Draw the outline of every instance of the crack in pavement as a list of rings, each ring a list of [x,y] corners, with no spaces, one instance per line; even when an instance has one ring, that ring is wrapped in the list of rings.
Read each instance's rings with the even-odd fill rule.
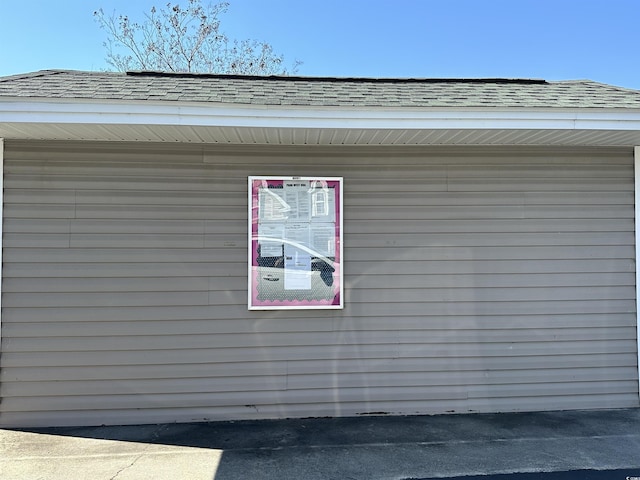
[[[114,476],[112,476],[110,480],[116,480],[119,475],[123,472],[129,469],[142,458],[145,454],[145,452],[143,452],[134,459],[129,465],[125,466],[116,472]]]

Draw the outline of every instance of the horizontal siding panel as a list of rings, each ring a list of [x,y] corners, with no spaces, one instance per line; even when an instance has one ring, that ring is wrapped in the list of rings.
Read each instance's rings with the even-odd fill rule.
[[[214,189],[217,193],[226,192],[237,193],[238,189],[234,186],[242,179],[246,189],[246,174],[243,179],[241,176],[210,179],[200,177],[186,178],[179,178],[155,176],[144,177],[90,174],[86,176],[78,175],[53,175],[45,177],[38,174],[34,175],[6,173],[5,179],[14,189],[58,189],[67,190],[71,189],[94,190],[114,190],[127,191],[131,190],[164,192],[169,194],[175,191],[200,191],[208,193]]]
[[[635,277],[633,273],[621,273],[609,274],[605,279],[601,274],[589,273],[579,274],[555,274],[551,275],[531,274],[526,276],[519,274],[506,274],[444,275],[431,274],[425,275],[395,275],[360,277],[355,276],[346,282],[348,288],[366,290],[388,288],[392,277],[393,289],[440,289],[444,287],[451,291],[463,294],[465,289],[476,288],[536,288],[564,287],[571,288],[589,287],[609,289],[620,286],[635,287]],[[150,276],[142,277],[67,277],[60,275],[56,277],[29,277],[25,278],[10,276],[3,284],[4,293],[58,292],[67,293],[97,292],[170,291],[209,290],[223,292],[246,289],[248,278],[227,276],[213,277],[189,277],[182,275],[177,278],[155,277]]]
[[[178,191],[168,195],[162,191],[143,191],[97,190],[78,190],[76,196],[77,202],[84,205],[136,205],[149,207],[166,206],[191,206],[216,208],[222,203],[246,208],[247,202],[247,191],[241,191],[222,192],[208,188],[206,191],[195,192],[189,191]],[[619,203],[626,203],[620,199]]]
[[[548,273],[550,278],[563,274],[594,274],[607,279],[615,279],[617,273],[627,272],[634,274],[634,262],[629,259],[575,259],[571,260],[479,260],[471,262],[441,261],[429,261],[428,268],[418,262],[400,260],[360,261],[349,261],[345,282],[351,287],[363,284],[362,276],[367,275],[375,279],[389,274],[391,269],[398,272],[394,277],[394,282],[403,277],[408,277],[407,281],[411,281],[413,276],[425,274],[433,275],[441,273],[446,284],[447,276],[478,275],[498,275],[517,274],[528,277]],[[60,263],[46,262],[40,263],[12,262],[8,258],[3,267],[3,275],[8,278],[33,278],[39,276],[50,278],[81,277],[93,278],[98,274],[101,278],[120,277],[127,276],[133,278],[168,276],[176,277],[189,276],[206,276],[219,277],[243,275],[246,280],[246,264],[242,262],[173,262],[177,255],[165,257],[163,263],[130,262],[88,263]]]
[[[210,281],[208,277],[181,277],[177,279],[162,277],[147,277],[143,279],[124,277],[106,278],[102,277],[86,278],[66,278],[62,281],[44,277],[38,278],[9,278],[3,284],[3,292],[8,293],[18,292],[27,293],[83,293],[92,292],[96,293],[105,292],[139,292],[208,291],[210,287]],[[239,288],[247,285],[246,278],[236,279],[231,278],[229,282]]]
[[[119,366],[116,370],[108,366],[48,367],[36,368],[30,367],[16,368],[13,376],[0,372],[0,380],[7,382],[26,382],[57,381],[108,380],[156,379],[179,378],[258,377],[265,376],[287,376],[287,361],[268,363],[260,362],[237,362],[193,364],[174,364]]]
[[[633,154],[623,149],[479,148],[245,149],[236,146],[7,142],[5,154],[3,353],[0,375],[0,424],[73,424],[184,421],[372,413],[440,413],[450,411],[513,411],[535,409],[629,407],[638,405],[636,321]],[[247,311],[247,175],[312,175],[344,176],[345,309],[337,311]]]
[[[399,249],[392,246],[373,248],[364,247],[360,248],[350,247],[345,248],[345,255],[349,254],[352,261],[365,261],[376,258],[382,261],[389,259],[396,261],[421,261],[458,260],[538,260],[597,259],[628,259],[634,247],[621,245],[607,248],[597,246],[555,247],[449,247],[445,246],[419,247],[408,249]],[[71,250],[48,249],[44,248],[31,252],[24,249],[11,249],[11,259],[17,261],[26,261],[51,263],[55,258],[83,263],[99,258],[105,262],[122,262],[134,258],[139,261],[158,262],[193,262],[201,258],[209,259],[219,257],[221,262],[239,262],[242,257],[246,257],[246,248],[239,248],[237,244],[218,248],[212,247],[198,250],[183,248],[170,251],[162,248],[152,248],[135,250],[109,249],[89,249],[79,248]]]
[[[76,205],[75,218],[103,219],[123,218],[127,219],[144,218],[150,219],[179,220],[232,220],[246,216],[246,206],[227,206],[223,209],[219,209],[203,206],[177,206],[173,205],[159,206],[126,206]]]
[[[536,355],[563,355],[593,353],[604,353],[613,351],[628,352],[634,351],[633,341],[623,340],[601,341],[551,341],[543,339],[536,341],[530,341],[526,343],[511,343],[513,342],[478,344],[458,344],[453,353],[448,345],[432,345],[428,355],[435,356],[500,356],[504,358],[521,355],[529,356]],[[425,357],[425,346],[417,344],[402,344],[400,351],[400,356],[407,357]]]
[[[395,288],[389,288],[393,283],[389,282],[386,288],[372,289],[352,289],[346,295],[350,302],[362,304],[369,303],[411,303],[415,304],[437,302],[509,302],[520,301],[533,302],[586,300],[590,301],[599,300],[635,300],[635,288],[615,286],[609,287],[556,287],[534,288],[511,288],[502,290],[494,288],[445,288],[441,289]],[[246,291],[209,291],[209,303],[213,305],[240,305],[246,300]],[[49,306],[61,306],[74,305],[77,297],[80,302],[86,301],[80,298],[82,294],[69,294],[69,303],[52,304]],[[14,306],[15,299],[8,295],[7,306]]]
[[[459,331],[423,330],[407,330],[398,332],[398,341],[402,344],[410,344],[417,343],[428,345],[435,343],[445,345],[449,343],[475,343],[518,342],[525,343],[535,341],[547,341],[552,347],[554,342],[565,341],[626,340],[633,336],[634,331],[632,327],[582,328],[575,327],[562,329],[557,328],[550,332],[541,332],[540,328],[523,329],[508,329],[492,330],[487,328],[475,330],[468,329]]]
[[[4,351],[8,353],[35,351],[65,352],[74,351],[91,351],[164,350],[234,348],[254,348],[324,346],[329,348],[333,345],[341,347],[365,344],[369,345],[390,343],[397,339],[392,333],[372,331],[374,332],[362,332],[346,337],[340,333],[330,332],[314,332],[313,336],[306,333],[284,333],[272,334],[264,333],[259,336],[249,336],[241,334],[187,335],[172,335],[116,336],[112,337],[104,336],[99,338],[83,337],[81,341],[76,337],[59,337],[55,339],[39,337],[15,338],[11,343],[11,347]]]
[[[509,191],[554,191],[560,189],[568,191],[606,191],[612,189],[624,189],[632,191],[633,187],[632,177],[627,178],[617,177],[605,177],[601,179],[595,178],[588,179],[584,178],[544,178],[536,177],[532,178],[520,177],[491,179],[491,178],[481,181],[474,177],[460,177],[448,180],[448,191],[461,191],[465,192],[476,191],[490,191],[494,192]]]
[[[10,353],[4,354],[3,363],[4,367],[34,367],[42,365],[71,366],[93,365],[98,366],[113,366],[137,364],[157,365],[164,364],[181,364],[217,362],[264,361],[264,362],[306,360],[310,359],[323,360],[330,360],[336,358],[396,358],[398,354],[398,347],[394,344],[360,345],[357,350],[353,349],[345,349],[340,355],[325,346],[287,347],[272,348],[267,350],[253,348],[189,349],[188,351],[172,350],[130,351],[125,355],[121,352],[44,352]]]
[[[600,207],[590,205],[589,209],[583,206],[573,205],[566,206],[566,205],[545,206],[535,205],[530,205],[525,207],[525,217],[528,218],[619,218],[631,218],[634,213],[634,208],[626,205],[610,206],[604,206]]]
[[[40,234],[35,236],[31,233],[27,234],[23,234],[5,233],[3,236],[3,246],[6,247],[31,248],[70,248],[70,237],[69,233],[62,233]]]
[[[527,370],[458,371],[454,372],[413,372],[330,374],[304,375],[290,375],[287,384],[288,389],[315,389],[389,387],[404,387],[419,386],[427,383],[432,385],[447,386],[469,386],[472,392],[474,385],[485,385],[489,391],[496,387],[501,388],[505,385],[516,385],[519,389],[526,385],[534,391],[537,384],[550,382],[559,383],[603,381],[623,382],[634,381],[636,372],[633,368],[617,368],[609,369],[551,369],[531,371]]]
[[[500,195],[490,192],[405,192],[400,196],[396,193],[388,192],[384,193],[376,192],[374,197],[369,193],[357,193],[348,190],[349,206],[366,207],[374,203],[378,205],[401,207],[412,207],[421,206],[425,207],[444,206],[467,207],[471,205],[495,206],[530,205],[628,205],[633,202],[633,191],[577,192],[505,192]],[[131,203],[137,203],[132,199]]]
[[[56,219],[70,219],[75,217],[75,205],[59,204],[45,203],[39,204],[35,207],[27,204],[11,204],[5,203],[3,210],[3,218],[13,218]]]
[[[278,376],[264,375],[254,376],[183,378],[174,378],[155,380],[123,380],[97,381],[93,380],[66,382],[8,382],[5,386],[5,398],[21,397],[85,395],[125,395],[129,394],[148,395],[187,393],[260,391],[280,391],[287,388],[287,379],[286,375]]]
[[[397,183],[393,183],[391,179],[368,179],[364,182],[350,187],[348,192],[359,193],[369,193],[373,191],[383,193],[397,193],[400,182],[403,191],[411,193],[426,192],[460,192],[464,193],[487,192],[522,192],[526,193],[533,192],[554,192],[560,189],[570,192],[584,192],[633,191],[633,180],[618,178],[611,179],[605,178],[600,179],[594,178],[590,180],[580,179],[573,180],[564,178],[555,180],[547,178],[530,179],[524,178],[513,178],[483,181],[479,183],[474,177],[451,180],[445,179],[440,180],[429,177],[420,178],[416,177],[412,179],[403,179]],[[334,174],[339,175],[340,171]]]
[[[630,232],[614,236],[609,233],[592,234],[587,237],[581,231],[573,234],[563,233],[525,233],[521,234],[487,233],[459,234],[440,234],[432,233],[416,234],[394,233],[387,232],[373,235],[369,234],[350,234],[345,236],[345,241],[364,247],[375,247],[389,245],[398,248],[408,248],[437,246],[458,247],[517,246],[521,247],[540,246],[578,246],[593,245],[594,241],[598,246],[617,245],[634,246],[634,235]]]
[[[141,163],[136,155],[135,161],[129,162],[122,162],[96,163],[89,161],[53,161],[44,163],[40,160],[24,160],[7,166],[6,172],[15,175],[31,175],[35,169],[42,175],[49,177],[77,177],[83,179],[90,177],[110,177],[117,170],[117,178],[149,178],[149,164]],[[157,178],[178,179],[200,179],[208,177],[214,168],[219,176],[237,175],[237,171],[221,170],[212,165],[206,165],[196,157],[186,158],[180,163],[176,161],[168,164],[157,163],[153,165],[153,176]]]
[[[633,175],[633,166],[628,163],[619,165],[615,168],[599,163],[593,163],[586,168],[583,162],[572,164],[563,159],[559,162],[553,163],[532,159],[531,163],[521,161],[517,163],[493,162],[486,159],[476,162],[460,158],[458,165],[453,158],[429,163],[429,178],[439,177],[451,179],[464,179],[472,177],[479,179],[512,179],[543,178],[553,180],[563,179],[600,178],[605,182],[612,182],[616,179],[629,180]],[[59,161],[44,163],[40,160],[28,160],[24,159],[17,163],[7,165],[6,172],[10,174],[25,175],[31,174],[36,168],[41,175],[54,176],[95,176],[102,177],[114,174],[114,164],[121,178],[149,176],[149,165],[140,161],[141,156],[135,155],[135,162],[112,162],[108,164],[94,163],[87,161]],[[241,176],[246,170],[254,167],[254,158],[248,158],[246,163],[219,167],[211,158],[206,164],[195,156],[179,162],[175,155],[172,163],[149,162],[153,168],[154,176],[160,178],[191,179],[211,176],[212,169],[218,178]],[[417,167],[424,163],[424,159],[418,159],[408,164],[405,157],[396,163],[388,163],[391,159],[378,160],[378,169],[357,172],[364,178],[378,178],[378,173],[383,172],[393,179],[413,178]],[[297,165],[289,160],[279,159],[268,165],[273,168],[283,167],[287,169]],[[361,161],[362,168],[377,163],[370,157],[367,162]]]
[[[138,164],[156,165],[191,162],[203,162],[203,151],[198,149],[174,148],[171,152],[170,147],[151,143],[143,144],[129,144],[126,149],[113,149],[102,143],[88,142],[86,144],[74,142],[72,146],[63,142],[34,142],[20,143],[16,142],[11,145],[10,155],[18,163],[7,167],[16,168],[31,163],[32,169],[42,168],[45,162],[49,164],[62,163],[80,165],[95,162],[101,163],[108,162],[117,169],[122,166],[126,166],[133,157]]]
[[[127,234],[102,233],[98,234],[82,234],[74,233],[69,236],[69,246],[72,248],[85,248],[89,247],[98,248],[185,248],[196,248],[205,246],[205,239],[203,234],[178,234],[174,233],[168,234],[151,233],[147,234],[135,234],[131,233]]]
[[[39,365],[60,366],[74,366],[93,365],[97,366],[141,364],[180,364],[218,362],[263,361],[267,362],[276,361],[359,359],[382,358],[443,358],[454,359],[464,357],[481,358],[485,356],[499,356],[506,360],[514,356],[554,356],[617,353],[634,353],[638,349],[635,340],[580,341],[558,341],[550,342],[542,340],[523,344],[503,343],[462,343],[453,347],[449,344],[443,345],[432,344],[428,346],[417,344],[365,344],[350,348],[337,346],[333,348],[326,345],[284,346],[266,348],[244,347],[226,348],[191,348],[187,351],[178,349],[164,350],[130,350],[125,354],[121,351],[102,351],[44,352],[40,351],[22,352],[7,352],[3,361],[5,367],[34,367]]]
[[[377,145],[356,148],[332,146],[324,148],[261,146],[241,148],[237,145],[196,145],[157,143],[130,143],[115,149],[111,142],[25,142],[11,141],[11,157],[19,161],[42,160],[86,163],[88,157],[101,163],[107,161],[114,164],[127,163],[128,159],[135,158],[138,163],[161,165],[187,162],[210,163],[221,169],[255,165],[257,154],[277,165],[288,166],[299,166],[300,158],[294,154],[304,153],[306,158],[333,166],[344,166],[344,157],[349,157],[354,164],[363,165],[379,164],[391,170],[390,160],[401,165],[421,165],[428,161],[433,164],[494,165],[516,159],[528,164],[559,165],[600,165],[605,161],[609,164],[621,167],[628,167],[629,153],[614,147],[606,148],[573,147],[560,149],[554,146],[535,146],[507,149],[503,146],[452,146],[417,148],[413,145],[388,147]]]
[[[345,215],[355,219],[374,221],[380,215],[386,218],[394,218],[398,220],[420,220],[483,219],[487,220],[500,219],[526,219],[586,218],[633,218],[634,210],[632,206],[600,205],[591,205],[588,209],[583,206],[567,205],[541,207],[537,205],[521,206],[486,206],[482,205],[458,206],[436,206],[427,208],[411,206],[397,207],[389,207],[381,205],[374,208],[366,207],[353,207],[345,209]]]
[[[579,259],[535,260],[531,259],[521,260],[505,260],[501,259],[493,260],[476,259],[468,262],[460,261],[433,260],[426,265],[420,262],[398,259],[390,260],[380,259],[376,261],[354,261],[350,259],[348,263],[347,276],[372,275],[384,275],[393,269],[408,275],[414,275],[426,273],[450,275],[455,274],[498,274],[519,273],[524,275],[539,274],[578,273],[591,273],[600,272],[606,275],[617,272],[635,272],[635,264],[630,258],[612,259],[604,259],[590,258],[588,259]]]
[[[367,304],[361,305],[350,305],[347,311],[349,315],[355,317],[373,315],[387,315],[391,317],[395,315],[403,316],[419,310],[423,311],[425,315],[479,316],[492,315],[523,315],[535,313],[541,315],[584,314],[588,313],[605,314],[628,313],[635,312],[634,301],[626,300],[610,300],[602,301],[596,300],[594,301],[556,301],[534,302],[501,302],[497,303],[483,302],[442,302],[390,305],[386,303]]]
[[[77,194],[75,189],[64,190],[58,189],[24,189],[8,188],[4,190],[4,201],[8,204],[33,204],[37,205],[50,203],[55,204],[64,204],[75,205],[77,198]]]
[[[7,293],[2,303],[8,307],[33,307],[37,308],[50,307],[65,307],[69,306],[76,307],[108,307],[113,305],[124,306],[155,306],[160,307],[164,306],[183,305],[208,305],[208,292],[188,292],[118,292],[117,300],[112,293],[74,293],[70,294],[64,293],[44,293],[30,294]]]
[[[470,329],[516,329],[525,328],[548,329],[552,330],[566,328],[595,327],[606,325],[607,328],[616,327],[634,327],[636,323],[634,313],[611,313],[597,314],[590,312],[571,315],[561,314],[555,315],[541,314],[501,315],[437,316],[426,312],[419,316],[399,316],[401,315],[354,317],[348,320],[335,319],[335,329],[343,331],[358,330],[415,330],[430,329],[455,331]],[[322,318],[316,322],[322,322]]]
[[[389,288],[389,278],[393,278],[393,288],[401,289],[419,288],[423,289],[445,287],[452,289],[469,288],[489,288],[500,287],[504,288],[543,287],[581,287],[588,286],[597,287],[605,284],[607,289],[612,286],[635,286],[635,277],[633,273],[616,273],[608,274],[605,279],[601,273],[578,273],[534,274],[522,275],[522,271],[517,274],[465,274],[455,275],[451,274],[399,275],[374,275],[358,278],[354,275],[355,280],[351,283],[346,282],[351,288],[364,289]]]
[[[73,234],[49,236],[44,240],[33,239],[32,235],[10,234],[6,236],[13,247],[23,246],[44,247],[99,248],[192,248],[204,247],[208,248],[241,247],[247,249],[247,236],[242,234],[224,235],[182,234],[171,233],[167,234],[150,233],[140,234],[115,234],[111,233],[91,234]]]
[[[487,389],[482,386],[470,386],[468,393],[468,398],[498,398],[521,397],[540,395],[562,395],[569,396],[574,395],[597,394],[620,394],[637,392],[637,380],[627,381],[606,380],[608,381],[580,382],[574,381],[548,384],[543,388],[536,384],[526,384],[502,385]]]
[[[513,331],[516,336],[519,329],[552,329],[549,335],[569,329],[602,328],[606,321],[606,329],[635,328],[635,316],[631,314],[583,314],[571,315],[471,316],[398,316],[378,317],[370,316],[348,320],[330,319],[321,313],[304,315],[299,313],[295,316],[279,317],[257,320],[250,318],[185,320],[181,318],[179,322],[142,320],[128,321],[104,321],[99,318],[88,318],[81,321],[32,322],[27,320],[4,323],[3,328],[11,338],[29,337],[112,336],[149,335],[159,331],[163,335],[197,335],[250,334],[316,332],[340,332],[345,335],[350,332],[373,331],[394,331],[402,335],[404,331],[421,331],[440,330],[456,335],[467,330],[476,331],[482,329]]]
[[[46,402],[49,410],[79,410],[149,408],[150,403],[155,408],[171,408],[206,407],[218,405],[238,405],[253,399],[251,405],[293,403],[323,403],[335,401],[335,392],[331,389],[310,389],[304,390],[235,392],[197,393],[167,393],[160,395],[107,395],[28,397],[6,397],[6,406],[10,411],[19,412],[37,411],[41,403]],[[504,389],[479,387],[475,389],[471,386],[452,386],[446,390],[439,387],[397,387],[390,389],[385,387],[357,388],[342,388],[340,394],[340,400],[346,402],[376,402],[392,401],[397,397],[406,401],[430,399],[467,399],[475,394],[482,398],[530,397],[534,393],[541,393],[538,385],[532,386],[518,384]],[[548,383],[546,395],[583,395],[589,392],[593,394],[628,394],[633,388],[633,382],[619,381],[608,382],[579,382],[554,384]]]
[[[387,259],[410,261],[468,260],[529,260],[606,259],[626,259],[633,258],[634,247],[621,245],[608,247],[591,246],[527,247],[454,247],[440,246],[399,249],[392,246],[382,247],[345,247],[345,255],[352,261],[368,261],[373,264],[372,259],[383,261]],[[199,249],[187,248],[172,249],[164,248],[117,249],[109,248],[78,248],[68,249],[46,248],[23,248],[7,247],[9,262],[38,262],[50,263],[55,261],[64,262],[95,262],[97,258],[106,263],[131,261],[144,262],[196,262],[200,259],[207,260],[216,259],[221,262],[237,262],[246,261],[247,249],[231,245],[218,248],[211,247]],[[422,267],[430,267],[430,263]]]
[[[528,314],[535,312],[542,314],[606,313],[625,313],[634,311],[634,302],[627,300],[610,300],[568,301],[546,301],[544,307],[536,302],[504,302],[491,304],[480,302],[458,302],[453,304],[449,302],[416,303],[398,304],[380,303],[352,304],[352,308],[347,311],[350,315],[367,317],[372,314],[395,316],[393,315],[414,314],[417,310],[432,315],[511,315]]]
[[[66,234],[70,233],[70,225],[73,220],[67,219],[45,219],[31,218],[27,219],[21,218],[5,218],[3,225],[3,234],[13,233],[22,234],[28,233],[41,235],[52,234]]]
[[[400,258],[404,260],[423,261],[440,260],[444,259],[457,261],[464,260],[536,259],[545,260],[583,259],[597,258],[602,259],[633,258],[635,248],[631,246],[620,246],[606,247],[595,246],[521,247],[449,247],[445,246],[423,247],[416,247],[408,249],[398,249],[391,246],[387,247],[363,247],[359,248],[353,247],[345,247],[345,256],[357,261],[375,258],[383,259],[390,258]]]
[[[345,318],[368,318],[372,316],[385,316],[389,318],[415,316],[417,311],[421,311],[424,316],[482,316],[505,315],[513,316],[530,315],[534,312],[538,315],[568,315],[595,314],[610,315],[635,313],[635,300],[613,300],[601,301],[590,301],[518,302],[502,302],[494,304],[486,302],[458,302],[453,304],[446,302],[439,302],[412,304],[390,304],[386,303],[352,304],[345,306]],[[247,318],[246,305],[171,306],[167,305],[158,307],[131,306],[127,307],[114,305],[109,307],[58,307],[38,308],[28,307],[12,308],[6,307],[7,322],[35,321],[40,322],[81,321],[129,321],[162,320],[232,319]],[[268,318],[275,316],[294,320],[305,315],[304,313],[293,311],[283,311],[264,316]],[[313,312],[313,316],[330,320],[334,317],[328,312]]]
[[[401,232],[405,234],[412,234],[419,233],[426,234],[490,234],[505,233],[509,234],[528,233],[564,233],[579,232],[583,233],[594,232],[618,232],[627,233],[634,230],[634,220],[630,218],[601,219],[595,218],[565,218],[561,219],[553,218],[538,219],[525,218],[521,219],[493,219],[489,222],[485,220],[469,219],[459,220],[445,219],[431,220],[427,222],[406,222],[394,219],[376,220],[349,219],[347,235],[386,234],[390,232]]]
[[[509,179],[525,179],[532,178],[536,179],[543,178],[553,180],[564,179],[584,179],[602,178],[606,182],[618,178],[628,181],[634,173],[631,165],[626,165],[613,169],[606,165],[591,165],[587,168],[579,164],[558,163],[553,165],[542,162],[528,163],[520,162],[506,165],[502,162],[484,162],[480,164],[451,165],[447,167],[448,179],[467,179],[471,177],[482,180]]]
[[[531,372],[517,370],[482,372],[449,372],[427,373],[419,372],[382,374],[296,375],[227,376],[223,377],[167,378],[155,380],[146,379],[109,381],[29,382],[8,382],[5,386],[5,397],[57,396],[78,395],[155,395],[179,393],[187,393],[300,390],[329,390],[351,388],[361,388],[366,389],[420,387],[426,383],[436,386],[455,387],[466,386],[471,397],[477,396],[480,389],[477,385],[483,385],[490,394],[496,392],[508,392],[513,396],[513,391],[508,385],[531,393],[541,388],[539,384],[555,383],[566,384],[602,382],[606,385],[635,382],[635,368],[619,369],[585,369],[581,371],[560,369]]]
[[[35,219],[7,219],[4,226],[4,232],[15,233],[40,233],[44,232],[55,233],[95,234],[217,234],[221,232],[246,236],[247,232],[247,221],[235,220],[177,220],[167,221],[149,220],[103,219],[99,220],[89,219],[77,219],[65,220],[55,219],[51,220]]]
[[[587,371],[610,367],[623,367],[634,361],[633,353],[589,353],[589,354],[545,356],[510,356],[506,362],[504,358],[492,356],[481,357],[461,357],[452,362],[449,358],[433,357],[421,358],[417,357],[382,359],[336,359],[328,364],[324,361],[312,360],[304,360],[288,363],[287,369],[288,375],[304,375],[350,373],[399,373],[403,372],[434,373],[445,372],[450,375],[458,373],[478,371],[488,373],[494,370],[502,371],[513,370],[523,371],[528,368],[535,372],[541,370],[545,372],[556,369],[583,369]]]
[[[6,252],[10,262],[19,262],[48,263],[55,262],[66,263],[71,262],[76,263],[95,262],[99,260],[103,263],[135,261],[140,262],[167,262],[171,263],[196,262],[200,260],[223,262],[246,262],[247,249],[230,246],[225,248],[141,248],[133,249],[99,248],[50,249],[44,248],[7,248]]]
[[[70,232],[74,234],[97,235],[107,234],[116,235],[135,235],[139,234],[146,235],[163,235],[172,234],[195,235],[201,235],[205,233],[205,221],[201,220],[174,220],[170,221],[146,220],[135,220],[117,219],[113,220],[77,219],[70,220]],[[213,222],[223,231],[227,232],[232,224],[238,229],[237,233],[244,233],[246,236],[246,222],[226,221]]]
[[[151,364],[110,366],[54,366],[13,368],[10,373],[0,371],[0,381],[11,382],[106,380],[159,379],[184,378],[243,377],[269,375],[286,375],[313,378],[317,375],[334,376],[348,374],[395,374],[412,372],[417,375],[438,374],[445,373],[449,376],[466,372],[477,372],[489,375],[494,371],[504,372],[514,370],[521,372],[539,372],[542,376],[553,373],[557,369],[580,373],[622,370],[628,373],[631,364],[635,361],[635,353],[604,353],[594,354],[551,356],[513,356],[507,361],[498,357],[462,357],[453,362],[447,358],[411,358],[334,359],[329,362],[325,360],[274,361],[269,363],[261,362],[216,362],[193,364]]]
[[[395,342],[404,350],[406,345],[418,344],[430,349],[435,343],[440,349],[470,343],[475,345],[496,344],[498,349],[504,349],[501,344],[511,342],[524,344],[535,342],[547,342],[550,355],[558,342],[581,341],[612,341],[629,339],[635,333],[633,328],[621,328],[555,329],[552,335],[541,333],[539,329],[441,331],[439,330],[390,332],[386,331],[316,332],[310,335],[308,331],[300,333],[263,333],[258,336],[250,336],[242,334],[156,335],[151,334],[138,336],[107,336],[95,337],[59,336],[54,338],[37,336],[15,337],[4,353],[39,351],[59,352],[72,351],[109,351],[226,348],[242,348],[253,347],[258,348],[308,346],[322,346],[340,348],[352,346],[355,350],[362,345],[384,344]]]
[[[100,278],[127,277],[136,279],[150,277],[163,277],[170,276],[174,278],[201,276],[224,277],[233,275],[246,274],[246,265],[235,262],[169,262],[170,258],[165,258],[165,263],[123,262],[97,263],[92,262],[64,263],[11,263],[7,262],[3,268],[3,276],[7,278],[33,278],[39,276],[43,278],[61,278],[78,277],[95,278],[98,274]]]
[[[530,302],[534,301],[613,300],[635,299],[635,287],[628,287],[612,286],[610,287],[556,287],[534,288],[512,288],[504,289],[476,287],[472,288],[412,289],[406,288],[354,289],[349,292],[350,301],[358,303],[398,302],[405,303],[415,303],[472,301],[477,302],[525,301]],[[210,303],[223,303],[223,296],[231,292],[220,293],[210,292]]]
[[[540,192],[523,192],[524,200],[526,205],[546,205],[550,206],[567,205],[616,205],[623,206],[633,204],[633,199],[634,193],[633,189],[621,189],[613,188],[609,191],[571,192],[572,191]],[[611,169],[608,165],[606,168]]]

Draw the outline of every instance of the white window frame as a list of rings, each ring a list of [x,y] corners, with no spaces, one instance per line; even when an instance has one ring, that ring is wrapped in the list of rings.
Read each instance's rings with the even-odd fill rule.
[[[344,309],[343,202],[343,177],[254,176],[248,176],[248,310],[322,309]],[[276,218],[271,221],[272,231],[281,232],[274,243],[282,242],[284,252],[288,246],[302,253],[308,263],[301,262],[300,283],[300,290],[295,290],[294,283],[290,279],[297,273],[292,269],[285,269],[286,257],[283,252],[282,265],[278,268],[259,265],[260,236],[258,232],[261,220],[259,191],[265,188],[259,185],[278,185],[282,183],[283,189],[287,184],[293,188],[308,183],[310,188],[316,188],[317,183],[328,185],[334,190],[333,199],[334,212],[320,212],[330,216],[329,220],[324,219],[320,222],[314,223],[314,193],[309,193],[308,206],[308,220],[287,220],[288,215],[283,215],[284,219]],[[311,238],[306,242],[287,238],[286,231],[291,226],[308,229],[308,236],[312,238],[313,226],[326,230],[333,229],[333,254],[319,251],[320,247],[316,249]],[[275,288],[281,289],[282,297],[274,300],[260,298],[259,288],[270,274]],[[297,296],[299,292],[309,288],[313,281],[321,285],[328,291],[326,298],[303,299]],[[331,273],[328,279],[311,266],[313,262],[330,265]],[[285,209],[291,207],[282,200]],[[319,278],[324,281],[325,285],[321,284]],[[288,289],[291,294],[287,299]]]

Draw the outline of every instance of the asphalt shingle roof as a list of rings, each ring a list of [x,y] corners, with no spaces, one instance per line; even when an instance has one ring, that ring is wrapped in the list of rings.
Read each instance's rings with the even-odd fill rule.
[[[294,106],[418,108],[441,107],[461,108],[490,107],[523,108],[609,108],[640,109],[640,91],[627,89],[586,80],[554,81],[506,79],[395,79],[284,77],[258,77],[200,74],[170,74],[154,72],[131,72],[127,73],[45,70],[37,72],[0,78],[0,97],[43,99],[84,99],[89,100],[207,102],[226,104]]]

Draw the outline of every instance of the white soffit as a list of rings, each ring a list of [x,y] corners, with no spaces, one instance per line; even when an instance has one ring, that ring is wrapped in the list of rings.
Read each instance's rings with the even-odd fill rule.
[[[299,107],[219,105],[170,102],[143,102],[27,101],[15,99],[0,102],[0,136],[9,139],[127,141],[301,145],[583,145],[632,146],[640,144],[640,110],[587,109],[580,110],[548,109],[418,109]]]

